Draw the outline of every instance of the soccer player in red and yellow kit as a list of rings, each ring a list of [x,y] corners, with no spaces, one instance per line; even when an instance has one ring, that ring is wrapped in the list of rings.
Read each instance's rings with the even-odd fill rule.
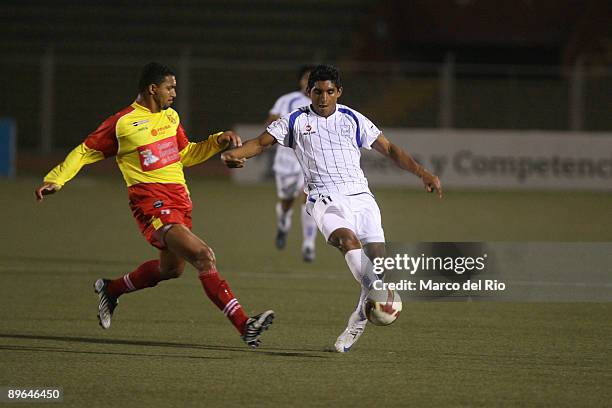
[[[261,334],[272,322],[275,313],[270,310],[253,317],[248,317],[226,283],[217,272],[214,252],[208,245],[191,231],[191,214],[192,206],[182,167],[196,165],[231,146],[241,146],[240,136],[230,131],[216,133],[203,142],[189,143],[176,111],[170,107],[176,97],[176,76],[170,68],[154,62],[144,66],[139,83],[139,93],[135,102],[107,119],[77,147],[69,153],[65,160],[46,175],[43,183],[34,193],[40,202],[45,195],[54,194],[84,166],[114,155],[127,185],[131,211],[142,233],[151,245],[159,249],[159,259],[146,261],[130,273],[113,280],[98,279],[93,286],[99,296],[98,319],[104,329],[108,329],[119,297],[125,293],[155,286],[161,281],[176,278],[182,274],[186,261],[195,266],[205,292],[211,300],[230,320],[240,333],[243,340],[251,347],[259,347]]]

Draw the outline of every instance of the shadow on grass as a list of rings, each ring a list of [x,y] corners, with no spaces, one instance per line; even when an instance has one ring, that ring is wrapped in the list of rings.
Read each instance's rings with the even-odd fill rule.
[[[98,338],[67,336],[16,334],[0,333],[0,338],[30,340],[42,340],[88,344],[116,345],[133,346],[156,347],[180,349],[212,350],[245,353],[255,353],[281,357],[297,357],[323,359],[329,357],[319,354],[315,354],[311,352],[321,352],[318,350],[298,350],[276,349],[261,349],[256,351],[243,347],[238,347],[218,345],[210,345],[187,343],[153,341],[147,340],[106,339]],[[12,350],[62,352],[90,354],[107,354],[133,356],[153,356],[187,358],[197,358],[220,359],[228,357],[209,357],[153,354],[133,353],[106,351],[79,351],[60,348],[31,346],[26,345],[12,346],[0,345],[0,349]]]
[[[202,359],[211,360],[230,359],[227,357],[216,357],[204,356],[184,355],[164,354],[142,353],[113,352],[107,351],[85,351],[73,350],[65,348],[55,347],[45,347],[23,346],[8,346],[0,345],[0,350],[24,351],[33,352],[56,353],[67,353],[76,354],[97,355],[123,356],[134,357],[162,357],[184,359]]]

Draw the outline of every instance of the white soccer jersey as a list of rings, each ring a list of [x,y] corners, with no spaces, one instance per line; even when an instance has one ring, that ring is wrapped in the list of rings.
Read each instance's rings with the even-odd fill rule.
[[[347,195],[370,192],[367,181],[360,166],[361,148],[369,149],[381,132],[370,120],[358,112],[343,105],[338,104],[335,112],[327,118],[317,115],[309,106],[298,109],[282,117],[268,126],[267,132],[274,136],[280,145],[293,148],[303,171],[306,183],[304,191],[308,194],[326,194],[339,193]]]
[[[286,115],[300,107],[307,106],[311,103],[311,99],[299,91],[295,91],[279,97],[272,108],[269,113],[273,115],[282,116]],[[273,167],[273,171],[279,175],[288,175],[302,172],[300,165],[296,158],[295,154],[291,149],[278,146],[276,150]]]

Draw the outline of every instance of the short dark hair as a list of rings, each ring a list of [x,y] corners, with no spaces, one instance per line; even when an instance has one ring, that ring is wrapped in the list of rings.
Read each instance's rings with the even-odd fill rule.
[[[176,76],[175,72],[169,67],[165,65],[155,62],[150,62],[143,67],[140,78],[139,82],[138,87],[139,92],[143,92],[152,84],[158,85],[162,83],[167,76]]]
[[[338,89],[342,88],[342,80],[339,72],[335,66],[329,65],[317,65],[311,72],[309,76],[308,83],[308,89],[312,89],[316,81],[331,81]]]
[[[315,68],[316,66],[313,64],[307,64],[301,66],[298,72],[298,78],[297,76],[298,81],[301,80],[305,73],[306,74],[308,72],[312,72]]]

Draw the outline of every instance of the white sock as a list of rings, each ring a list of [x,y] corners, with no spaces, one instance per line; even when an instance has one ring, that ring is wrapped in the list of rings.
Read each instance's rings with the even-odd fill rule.
[[[345,255],[345,259],[354,277],[359,283],[361,287],[359,300],[354,312],[351,315],[348,322],[349,325],[356,323],[354,322],[365,320],[365,315],[363,307],[368,293],[374,282],[381,279],[373,272],[373,264],[362,249],[349,250]]]
[[[317,227],[313,217],[309,215],[306,211],[306,205],[302,205],[301,218],[302,229],[303,235],[303,247],[308,247],[314,249],[317,231]]]
[[[345,259],[353,275],[363,288],[369,290],[372,286],[374,282],[381,279],[373,272],[373,265],[362,249],[354,249],[348,251],[345,255]]]
[[[290,231],[292,218],[293,209],[290,209],[286,212],[283,211],[281,203],[277,202],[275,209],[276,209],[277,221],[277,228],[281,231],[286,232]]]

